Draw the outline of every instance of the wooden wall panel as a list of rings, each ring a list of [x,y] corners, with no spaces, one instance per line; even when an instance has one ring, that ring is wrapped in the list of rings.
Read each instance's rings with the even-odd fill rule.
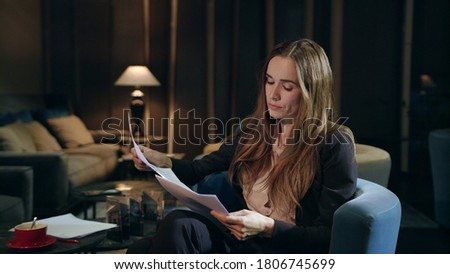
[[[53,1],[47,0],[42,2],[43,20],[43,37],[45,68],[45,84],[44,88],[46,94],[58,94],[67,96],[70,101],[76,101],[76,84],[75,56],[74,37],[75,39],[74,26],[73,1],[69,0]]]
[[[266,53],[265,44],[266,46],[265,31],[265,17],[264,2],[258,0],[240,1],[239,28],[239,51],[236,53],[238,57],[237,78],[236,111],[237,117],[244,118],[254,110],[254,106],[256,102],[257,92],[257,78],[260,66],[264,60]]]
[[[40,5],[40,1],[28,0],[22,1],[0,1],[0,94],[14,93],[15,94],[41,94],[43,90],[43,64],[41,32],[40,24],[41,20]]]
[[[109,82],[109,98],[111,102],[111,113],[112,117],[118,117],[122,118],[123,111],[129,109],[131,96],[130,95],[134,88],[130,86],[114,86],[114,83],[127,67],[131,65],[147,65],[145,60],[144,51],[144,21],[143,2],[136,0],[131,1],[123,0],[113,0],[112,6],[109,30],[110,28],[110,67],[108,72],[111,76]],[[151,96],[149,87],[141,87],[144,94],[144,100],[147,100]]]
[[[75,31],[76,68],[77,80],[77,91],[78,95],[77,108],[81,117],[85,122],[88,128],[100,128],[102,122],[109,113],[110,107],[109,95],[111,86],[110,63],[111,57],[110,48],[110,18],[112,15],[108,1],[95,0],[97,1],[75,1],[74,11]]]
[[[178,6],[176,74],[175,91],[175,111],[180,110],[175,114],[174,151],[185,151],[190,158],[200,153],[203,146],[202,142],[201,121],[206,118],[206,64],[206,4],[204,0],[192,0],[190,1],[179,1]]]
[[[215,116],[224,123],[231,117],[231,110],[230,106],[231,102],[232,72],[232,46],[234,41],[233,38],[233,15],[233,1],[225,0],[216,1],[216,8],[215,15],[216,19],[215,42],[215,91]]]
[[[291,40],[299,38],[304,37],[305,33],[304,24],[305,20],[304,7],[304,0],[288,0],[284,1],[275,1],[275,44],[287,40]]]
[[[402,15],[402,4],[398,1],[364,1],[350,0],[344,2],[343,41],[341,109],[342,116],[350,117],[347,124],[354,132],[357,142],[378,146],[390,152],[392,160],[393,173],[398,172],[399,162],[400,130],[399,123],[400,119],[401,73],[401,61]]]
[[[150,28],[149,38],[150,42],[149,56],[150,54],[149,66],[154,75],[160,81],[161,85],[160,87],[153,87],[149,90],[150,108],[150,116],[155,119],[155,123],[150,129],[150,134],[167,136],[168,129],[167,124],[162,119],[169,117],[168,113],[169,109],[168,97],[169,81],[169,70],[170,58],[169,54],[170,44],[170,15],[171,1],[150,0],[149,4]]]

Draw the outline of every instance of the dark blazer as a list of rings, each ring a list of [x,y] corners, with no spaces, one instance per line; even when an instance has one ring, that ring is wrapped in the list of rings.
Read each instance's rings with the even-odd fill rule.
[[[354,145],[348,135],[337,131],[332,134],[320,145],[319,152],[320,163],[312,185],[301,201],[296,211],[296,225],[275,220],[275,227],[270,241],[272,246],[288,253],[327,253],[329,248],[333,215],[336,209],[344,203],[352,198],[356,190],[357,168],[355,159]],[[216,172],[228,170],[239,140],[235,140],[229,144],[222,145],[219,150],[208,155],[198,160],[191,161],[173,159],[173,170],[183,183],[193,185],[208,175]],[[237,195],[244,201],[241,189],[235,181],[234,186]]]

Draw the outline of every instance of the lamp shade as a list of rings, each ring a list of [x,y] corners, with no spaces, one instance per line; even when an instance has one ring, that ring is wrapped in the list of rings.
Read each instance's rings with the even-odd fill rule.
[[[115,83],[116,86],[133,86],[137,87],[142,86],[160,86],[160,82],[156,78],[146,66],[128,66],[124,72],[120,76]]]

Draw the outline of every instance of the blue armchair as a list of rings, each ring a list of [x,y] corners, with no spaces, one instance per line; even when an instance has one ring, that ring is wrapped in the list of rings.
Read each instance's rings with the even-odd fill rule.
[[[395,253],[401,218],[401,205],[397,196],[389,190],[382,186],[373,182],[358,178],[355,197],[336,210],[334,217],[330,248],[330,253],[344,253],[348,254],[369,253]],[[196,185],[196,191],[200,193],[211,194],[216,194],[221,201],[229,210],[234,211],[233,207],[238,201],[228,182],[228,178],[226,173],[223,172],[210,175]]]
[[[357,189],[354,198],[337,209],[334,215],[330,249],[330,253],[338,253],[353,254],[366,253],[391,254],[395,253],[401,218],[401,205],[397,196],[389,190],[384,187],[373,182],[358,178],[357,183]]]

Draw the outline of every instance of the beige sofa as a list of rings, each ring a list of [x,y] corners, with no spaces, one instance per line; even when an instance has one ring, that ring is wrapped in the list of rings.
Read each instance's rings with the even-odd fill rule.
[[[58,117],[47,119],[45,123],[37,120],[20,119],[0,127],[0,166],[29,166],[33,168],[33,216],[43,217],[63,213],[68,211],[79,202],[71,195],[76,188],[89,184],[115,178],[116,170],[121,151],[121,146],[112,144],[105,144],[95,143],[92,135],[80,118],[73,114],[69,114]]]

